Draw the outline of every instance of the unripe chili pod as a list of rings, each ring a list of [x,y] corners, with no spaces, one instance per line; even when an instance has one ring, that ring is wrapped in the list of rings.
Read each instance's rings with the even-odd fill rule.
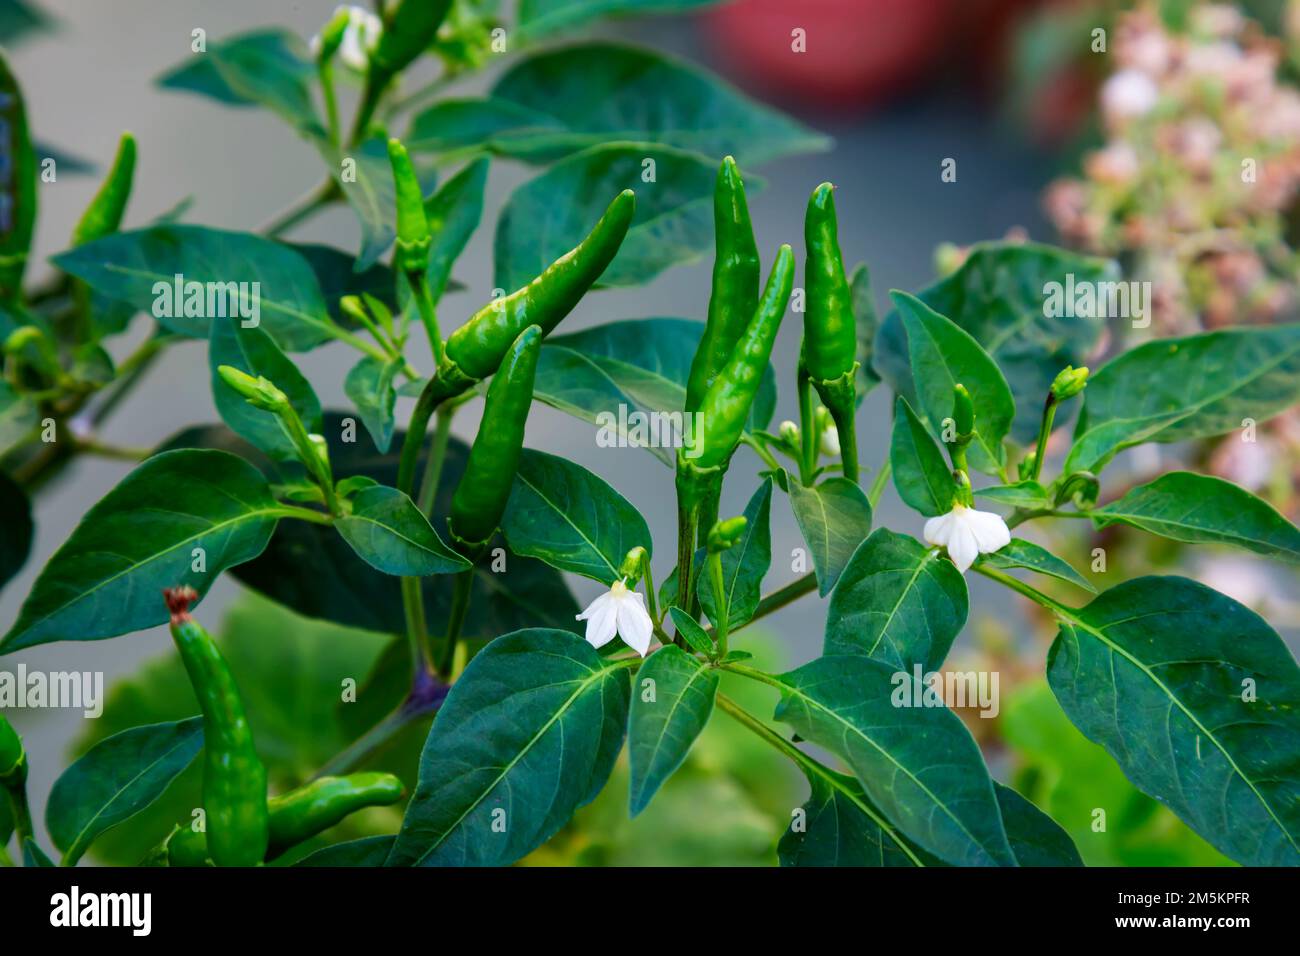
[[[394,264],[402,273],[423,275],[428,265],[431,237],[419,182],[406,149],[396,138],[389,138],[388,152],[395,185],[396,227],[396,251]]]
[[[269,839],[265,860],[272,860],[305,841],[334,826],[356,811],[369,807],[390,805],[399,801],[405,793],[401,781],[390,773],[366,772],[342,776],[322,777],[268,801]],[[203,834],[188,827],[178,827],[165,842],[165,859],[170,866],[201,866],[210,864]]]
[[[96,195],[83,214],[72,235],[72,245],[77,246],[114,233],[120,227],[131,192],[136,161],[136,142],[131,133],[122,133],[112,167]]]
[[[497,528],[509,498],[521,454],[525,425],[532,401],[535,375],[543,334],[541,327],[532,324],[517,336],[488,387],[482,419],[463,474],[452,500],[449,523],[453,536],[467,545],[477,545],[487,541]]]
[[[6,718],[0,713],[0,781],[5,781],[16,776],[20,773],[25,761],[25,754],[21,739]]]
[[[693,359],[688,379],[685,410],[689,412],[698,411],[706,391],[722,370],[757,306],[760,282],[760,261],[746,200],[744,186],[734,159],[727,155],[719,168],[714,195],[715,251],[711,293],[705,329]]]
[[[437,33],[451,6],[451,0],[401,0],[396,4],[389,4],[389,12],[385,15],[383,30],[379,43],[370,60],[372,71],[384,81],[402,70],[432,45]]]
[[[968,390],[962,384],[958,383],[954,387],[954,406],[953,417],[956,435],[959,440],[973,435],[975,424],[975,415],[973,402]]]
[[[590,233],[573,249],[556,260],[526,286],[486,305],[449,336],[446,345],[446,356],[459,372],[473,379],[486,378],[496,370],[506,352],[522,331],[530,325],[539,326],[543,336],[548,335],[599,278],[616,254],[629,228],[635,208],[635,194],[625,189],[612,202]]]
[[[170,630],[201,708],[204,730],[203,804],[205,809],[207,854],[218,866],[254,866],[264,861],[269,837],[266,770],[257,755],[251,730],[236,683],[213,639],[189,614],[189,606],[198,597],[194,589],[187,586],[163,591],[171,615]]]
[[[700,407],[701,425],[684,451],[684,457],[697,471],[720,467],[727,462],[741,435],[770,358],[772,348],[792,290],[794,259],[790,245],[781,245],[755,312],[720,373],[706,392]]]

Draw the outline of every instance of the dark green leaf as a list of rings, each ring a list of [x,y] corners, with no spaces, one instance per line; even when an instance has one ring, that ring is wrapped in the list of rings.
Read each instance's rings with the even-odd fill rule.
[[[382,362],[372,356],[364,356],[349,372],[344,381],[344,392],[355,405],[367,430],[380,452],[387,452],[391,445],[394,426],[394,412],[396,397],[394,381],[400,367],[397,361]]]
[[[697,621],[679,607],[673,605],[669,610],[669,615],[678,634],[694,651],[712,656],[715,652],[714,643],[709,635]]]
[[[693,153],[655,144],[607,143],[568,157],[512,192],[499,218],[495,242],[495,285],[506,290],[521,288],[585,237],[616,195],[628,187],[637,191],[637,206],[633,222],[616,256],[599,281],[602,286],[641,285],[669,267],[699,259],[714,246],[712,199],[717,163]],[[761,184],[751,176],[746,185],[751,198]],[[655,178],[649,184],[642,178],[652,171]]]
[[[627,552],[638,545],[651,552],[653,542],[644,519],[629,502],[603,480],[572,461],[526,448],[521,458],[501,528],[512,552],[536,558],[555,568],[579,574],[609,585],[619,577],[619,568]]]
[[[1048,679],[1069,719],[1116,760],[1133,783],[1162,802],[1223,853],[1247,865],[1297,865],[1300,860],[1300,672],[1280,637],[1250,609],[1194,581],[1176,577],[1145,577],[1122,583],[1076,611],[1056,606],[1062,626],[1048,656]]]
[[[936,516],[952,510],[955,488],[953,473],[930,433],[912,410],[902,395],[896,397],[894,419],[890,449],[890,459],[895,487],[904,502],[924,516]]]
[[[650,318],[613,322],[568,335],[551,337],[542,350],[535,386],[536,399],[601,427],[596,441],[603,447],[622,445],[645,448],[672,468],[683,427],[692,427],[682,414],[690,365],[704,328],[703,323],[677,318]],[[748,430],[765,429],[773,416],[776,398],[775,375],[769,364],[750,410]]]
[[[994,781],[994,786],[1010,846],[1021,867],[1053,867],[1066,866],[1077,867],[1083,865],[1077,849],[1067,833],[1053,820],[1017,792]]]
[[[0,54],[0,118],[6,129],[4,178],[0,188],[5,210],[4,222],[0,224],[0,301],[7,302],[18,299],[37,214],[37,189],[38,165],[29,134],[27,115],[22,92],[5,56]]]
[[[918,404],[935,434],[942,434],[944,420],[952,417],[954,385],[963,384],[971,394],[975,409],[976,437],[969,447],[972,466],[986,472],[997,473],[1005,464],[1005,452],[1002,443],[1008,433],[1015,414],[1015,403],[1006,381],[992,358],[970,334],[914,297],[899,293],[892,293],[906,330],[912,379],[916,383]]]
[[[362,838],[325,847],[310,854],[293,865],[298,867],[382,867],[390,852],[396,837],[390,835],[381,835]]]
[[[313,99],[312,88],[316,71],[309,51],[301,39],[288,31],[275,29],[253,31],[210,44],[205,52],[192,53],[188,60],[157,79],[158,86],[199,93],[229,105],[261,105],[271,110],[304,133],[319,136],[324,134]]]
[[[1154,534],[1190,543],[1224,543],[1293,563],[1300,562],[1300,531],[1268,503],[1236,485],[1219,478],[1187,472],[1172,472],[1130,490],[1121,498],[1090,513],[1098,529],[1116,523],[1129,524]]]
[[[162,588],[188,584],[203,594],[222,570],[256,557],[266,547],[282,510],[272,497],[266,479],[249,463],[225,452],[188,449],[158,454],[137,467],[85,515],[66,543],[52,557],[33,586],[16,623],[0,644],[0,653],[59,640],[97,640],[161,624],[169,617],[161,596]]]
[[[519,10],[519,25],[522,32],[531,38],[539,37],[566,28],[573,28],[585,22],[602,16],[652,13],[683,12],[712,5],[719,0],[522,0]]]
[[[1147,441],[1166,443],[1213,436],[1246,426],[1246,420],[1263,421],[1300,400],[1300,324],[1229,329],[1182,338],[1151,341],[1113,359],[1091,376],[1065,471],[1084,470],[1098,471],[1118,450]]]
[[[760,600],[762,581],[771,564],[770,508],[773,480],[766,478],[751,498],[744,511],[748,524],[743,534],[736,544],[721,554],[723,585],[727,595],[729,629],[734,630],[750,620]],[[711,581],[707,573],[701,572],[698,581],[699,603],[714,625],[718,623],[718,609]]]
[[[952,865],[1017,865],[1003,826],[991,780],[978,748],[959,718],[944,706],[901,707],[892,702],[914,679],[883,663],[860,656],[832,656],[819,659],[781,677],[783,697],[775,718],[793,726],[801,737],[836,754],[850,766],[874,805],[908,838]],[[910,686],[914,697],[921,693],[920,684]]]
[[[824,597],[833,588],[853,553],[871,531],[872,510],[867,496],[855,482],[843,477],[833,477],[813,487],[806,487],[793,480],[788,481],[790,502],[804,539],[810,550],[818,583],[819,594]]]
[[[1005,375],[1018,409],[1011,432],[1016,441],[1028,444],[1037,434],[1043,401],[1056,374],[1067,365],[1082,366],[1099,339],[1104,322],[1101,318],[1072,315],[1051,316],[1044,306],[1051,283],[1094,283],[1119,279],[1113,263],[1052,247],[1031,243],[988,242],[975,245],[959,269],[918,293],[918,298],[965,330],[986,349]],[[916,391],[908,359],[908,345],[901,318],[896,310],[884,318],[876,343],[876,370],[900,393],[914,402]]]
[[[22,488],[5,473],[0,470],[0,527],[5,531],[0,541],[0,589],[16,575],[25,563],[30,552],[34,531],[30,502]]]
[[[260,325],[283,348],[290,351],[308,350],[330,338],[328,313],[312,268],[291,247],[248,233],[230,232],[193,225],[165,225],[134,231],[117,233],[57,255],[51,261],[111,299],[124,301],[155,316],[164,327],[183,336],[208,338],[211,321],[235,321],[241,307],[249,321],[254,310]],[[186,283],[179,302],[175,293],[177,274]],[[199,290],[193,283],[203,283],[201,296],[190,297],[190,292]]]
[[[483,197],[489,163],[485,157],[472,162],[445,183],[425,203],[425,211],[433,238],[426,278],[434,303],[439,300],[447,286],[453,264],[461,254],[480,221],[483,207]]]
[[[46,826],[54,845],[63,851],[65,864],[73,865],[100,834],[153,803],[192,761],[203,745],[203,718],[193,717],[185,720],[137,727],[107,738],[94,746],[60,776],[51,789],[45,815]]]
[[[540,51],[512,68],[493,87],[490,99],[438,104],[415,119],[411,133],[414,144],[440,151],[479,146],[530,161],[550,162],[572,152],[615,141],[659,143],[694,151],[708,157],[735,156],[743,163],[757,164],[788,154],[827,148],[828,140],[783,115],[744,96],[705,71],[647,50],[602,41]]]
[[[1040,482],[1031,479],[1027,479],[1012,484],[988,486],[974,490],[975,496],[989,499],[1010,506],[1033,510],[1051,508],[1053,503],[1046,490]]]
[[[967,589],[961,573],[936,550],[928,549],[914,539],[880,527],[854,553],[832,594],[825,633],[824,654],[856,654],[870,657],[905,672],[920,664],[926,672],[936,670],[943,662],[952,643],[966,621],[968,609]]]
[[[1004,570],[1016,568],[1021,568],[1048,575],[1073,584],[1095,594],[1097,589],[1067,562],[1038,545],[1021,539],[1013,538],[1007,545],[995,552],[981,555],[979,559],[980,564]]]
[[[244,328],[239,320],[219,320],[212,323],[209,347],[209,364],[214,402],[221,417],[236,433],[276,460],[291,461],[297,457],[293,444],[283,430],[275,413],[252,406],[222,379],[217,371],[220,365],[228,365],[252,375],[265,377],[285,393],[309,432],[319,432],[322,426],[320,404],[309,382],[261,327]]]
[[[441,540],[426,518],[411,499],[395,488],[378,485],[362,490],[352,499],[352,513],[335,521],[339,533],[367,563],[386,574],[419,577],[430,575],[456,573],[468,569],[470,564]]]
[[[712,714],[719,678],[713,667],[672,644],[652,653],[637,672],[628,725],[628,746],[631,775],[629,812],[634,818],[648,805],[660,787],[681,765]]]
[[[504,865],[514,862],[550,838],[583,805],[590,802],[605,784],[623,741],[629,703],[629,661],[602,660],[592,647],[570,633],[532,628],[496,639],[471,661],[438,713],[421,758],[419,782],[388,861],[390,865]]]

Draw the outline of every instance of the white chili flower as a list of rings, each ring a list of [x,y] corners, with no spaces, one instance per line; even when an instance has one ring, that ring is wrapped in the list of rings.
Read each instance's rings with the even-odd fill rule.
[[[629,589],[621,579],[614,582],[609,591],[596,597],[582,613],[576,616],[577,620],[587,620],[586,639],[593,647],[599,648],[608,643],[617,633],[625,643],[644,657],[648,651],[653,631],[653,623],[645,607],[644,597],[640,592]]]
[[[1105,82],[1101,91],[1101,102],[1103,111],[1109,120],[1121,123],[1125,120],[1146,114],[1155,107],[1159,96],[1158,88],[1149,76],[1135,69],[1125,69],[1112,74]]]
[[[343,6],[336,8],[335,15],[346,9],[349,18],[338,53],[339,58],[348,66],[362,72],[367,68],[370,55],[378,45],[382,29],[382,22],[378,16],[363,7],[355,6]],[[314,57],[319,53],[321,38],[317,35],[311,39],[311,51]]]
[[[841,447],[839,442],[838,433],[835,427],[832,425],[825,428],[821,431],[819,444],[821,453],[827,457],[838,458],[841,454]]]
[[[1010,532],[1002,518],[995,513],[979,511],[954,502],[952,510],[946,514],[929,519],[924,528],[923,535],[926,542],[933,545],[945,547],[954,564],[964,574],[980,554],[994,552],[1010,543]]]

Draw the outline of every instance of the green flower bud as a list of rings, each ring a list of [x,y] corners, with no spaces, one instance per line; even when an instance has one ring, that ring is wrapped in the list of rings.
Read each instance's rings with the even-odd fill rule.
[[[729,549],[736,544],[744,533],[747,526],[747,519],[741,516],[718,521],[709,532],[707,538],[707,549],[709,554],[719,553]]]
[[[1075,396],[1085,389],[1090,371],[1086,366],[1078,369],[1068,366],[1055,377],[1051,387],[1051,394],[1055,401],[1060,402]]]
[[[279,414],[291,407],[287,395],[265,378],[260,376],[255,378],[240,370],[226,365],[220,365],[217,370],[222,380],[255,407]]]
[[[318,65],[328,63],[332,59],[342,43],[351,18],[351,11],[346,6],[338,8],[334,16],[322,29],[319,35],[319,47],[316,58]]]
[[[428,264],[431,237],[419,182],[405,147],[396,139],[389,139],[388,150],[396,191],[396,206],[397,254],[395,263],[400,270],[407,273],[413,272],[423,274]]]
[[[620,567],[619,574],[620,579],[627,579],[633,586],[642,576],[645,564],[649,559],[645,547],[637,546],[628,551]]]
[[[781,440],[792,448],[797,449],[800,447],[800,431],[797,425],[792,421],[787,420],[782,422],[779,428],[778,436]]]

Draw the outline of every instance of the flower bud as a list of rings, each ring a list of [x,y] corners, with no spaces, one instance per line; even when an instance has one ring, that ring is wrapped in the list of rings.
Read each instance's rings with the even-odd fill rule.
[[[1077,395],[1085,389],[1090,371],[1086,366],[1078,369],[1068,366],[1055,377],[1051,387],[1051,394],[1055,401],[1060,402]]]
[[[800,431],[797,425],[793,421],[785,420],[779,426],[778,434],[781,440],[791,447],[796,449],[800,447]]]
[[[316,55],[317,64],[329,63],[344,41],[345,34],[353,18],[351,10],[346,7],[338,7],[330,21],[322,28],[320,33],[313,43],[313,49]]]
[[[642,576],[645,564],[649,560],[645,547],[637,546],[628,551],[619,569],[619,578],[628,580],[634,585]]]
[[[718,521],[709,532],[707,538],[707,549],[710,554],[718,553],[729,549],[736,544],[744,533],[748,523],[746,518],[741,516]]]
[[[279,413],[289,408],[290,404],[286,394],[264,377],[259,376],[255,378],[240,370],[227,365],[220,365],[217,370],[222,380],[255,407],[275,413]]]

